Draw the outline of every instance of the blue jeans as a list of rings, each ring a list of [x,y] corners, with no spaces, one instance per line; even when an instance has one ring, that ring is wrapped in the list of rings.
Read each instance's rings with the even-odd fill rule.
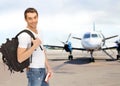
[[[45,82],[45,78],[46,74],[45,68],[29,68],[27,72],[28,84],[28,86],[49,86],[48,83]]]

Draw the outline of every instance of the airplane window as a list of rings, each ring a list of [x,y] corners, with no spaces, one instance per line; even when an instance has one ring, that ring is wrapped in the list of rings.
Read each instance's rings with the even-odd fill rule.
[[[98,35],[96,34],[92,34],[93,39],[94,38],[98,37]]]
[[[83,38],[90,38],[90,34],[88,33],[89,34],[85,34]]]

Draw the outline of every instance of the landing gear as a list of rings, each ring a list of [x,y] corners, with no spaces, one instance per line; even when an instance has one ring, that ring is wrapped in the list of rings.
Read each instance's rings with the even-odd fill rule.
[[[118,51],[117,60],[119,60],[120,58],[120,51]]]
[[[118,55],[117,56],[117,60],[119,60],[120,58],[120,45],[119,41],[117,42],[116,42],[118,46],[117,49]]]
[[[69,60],[73,60],[73,58],[72,51],[68,52],[70,53],[68,57]]]
[[[73,60],[73,55],[69,55],[68,58],[69,60]]]
[[[117,55],[117,61],[118,59],[119,61],[120,55]]]
[[[95,62],[93,55],[93,50],[91,51],[90,52],[91,57],[90,62]]]
[[[90,62],[95,62],[94,58],[92,58],[91,57]]]

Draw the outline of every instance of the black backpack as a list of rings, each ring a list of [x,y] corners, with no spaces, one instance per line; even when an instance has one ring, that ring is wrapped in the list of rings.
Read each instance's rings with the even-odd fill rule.
[[[24,30],[20,32],[13,38],[11,40],[7,39],[6,43],[2,44],[0,50],[1,54],[2,52],[2,57],[3,63],[4,63],[8,66],[8,70],[10,70],[12,72],[16,71],[17,72],[23,72],[24,68],[28,67],[30,63],[30,58],[29,58],[21,63],[18,62],[17,57],[17,53],[18,43],[19,45],[18,40],[18,35],[19,35],[24,32],[28,33],[34,40],[35,38],[33,34],[31,34],[33,33],[28,30]]]

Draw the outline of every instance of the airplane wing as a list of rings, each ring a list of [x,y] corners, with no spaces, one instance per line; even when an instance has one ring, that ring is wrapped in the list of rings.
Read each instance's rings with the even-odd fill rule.
[[[72,38],[80,40],[83,40],[80,38],[76,37],[72,37]]]
[[[51,45],[43,45],[47,48],[55,48],[64,49],[64,46]],[[79,48],[76,47],[72,47],[72,50],[81,50],[86,51],[86,49],[82,48],[77,47]]]
[[[116,49],[117,47],[117,46],[114,46],[110,47],[105,47],[99,50],[103,50]],[[71,48],[74,50],[78,50],[87,51],[85,48]]]
[[[102,41],[103,41],[113,38],[119,36],[117,35],[109,37],[103,39]],[[71,37],[75,39],[81,40],[81,38],[75,37]]]
[[[104,50],[115,49],[118,47],[116,46],[113,46],[109,47],[105,47],[99,50]],[[84,48],[73,48],[75,47],[71,48],[74,50],[77,50],[88,51]]]
[[[71,48],[74,50],[79,50],[86,51],[86,49],[82,48]]]
[[[118,46],[112,46],[114,47],[110,47],[102,48],[102,50],[114,49],[118,48],[116,47]]]
[[[103,41],[113,38],[119,36],[117,35],[109,37],[103,39]]]
[[[59,49],[64,48],[64,46],[60,46],[54,45],[44,45],[44,47],[49,48],[61,48]]]

